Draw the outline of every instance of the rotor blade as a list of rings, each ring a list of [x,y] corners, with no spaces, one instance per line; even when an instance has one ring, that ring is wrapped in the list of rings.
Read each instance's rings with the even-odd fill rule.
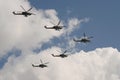
[[[61,53],[61,51],[56,50],[56,51]]]
[[[50,21],[50,23],[51,23],[55,26],[57,25],[55,24],[54,23]]]
[[[86,36],[85,32],[84,34],[83,34],[85,38]]]
[[[63,26],[61,27],[65,27],[67,26]]]
[[[57,25],[58,26],[59,25],[61,21],[59,21]]]
[[[59,26],[59,27],[63,28],[67,26]],[[57,24],[57,26],[58,26],[58,25]]]
[[[72,55],[72,53],[68,53],[70,54],[65,54],[68,56]]]
[[[48,64],[50,62],[47,62],[43,64]]]
[[[37,14],[31,13],[32,15],[36,15]]]
[[[21,4],[20,7],[25,11],[26,11]]]
[[[73,50],[70,48],[65,51],[70,52]]]
[[[30,11],[32,8],[32,7],[28,10],[26,11]]]
[[[93,38],[93,36],[89,36],[91,37],[88,37],[88,39]]]
[[[40,62],[43,64],[42,60],[40,58]]]
[[[61,49],[62,53],[67,53],[68,51],[68,49]]]
[[[62,53],[67,53],[69,51],[66,50]]]

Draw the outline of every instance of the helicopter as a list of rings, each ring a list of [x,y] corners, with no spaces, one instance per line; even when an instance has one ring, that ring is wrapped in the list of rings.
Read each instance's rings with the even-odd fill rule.
[[[73,41],[78,42],[87,43],[92,41],[89,39],[94,38],[92,36],[88,37],[87,37],[85,33],[82,35],[84,36],[79,39],[75,39],[74,37]]]
[[[42,67],[40,68],[49,67],[45,64],[47,64],[50,62],[43,63],[41,59],[40,60],[41,64],[37,65],[32,64],[33,67]]]
[[[59,57],[63,58],[67,57],[69,57],[67,56],[71,54],[64,54],[68,52],[68,50],[65,50],[61,53],[60,51],[61,54],[58,55],[50,54],[54,57]],[[58,52],[59,52],[59,51],[58,50]]]
[[[36,15],[33,13],[28,12],[32,9],[32,7],[26,11],[23,7],[23,6],[20,5],[20,7],[25,11],[22,11],[18,12],[20,11],[17,12],[13,11],[13,14],[16,15],[22,15],[26,17],[30,16],[31,15]]]
[[[61,21],[59,21],[57,25],[52,23],[54,26],[51,27],[43,26],[47,29],[54,29],[59,31],[64,27],[66,26],[59,26],[59,25]]]

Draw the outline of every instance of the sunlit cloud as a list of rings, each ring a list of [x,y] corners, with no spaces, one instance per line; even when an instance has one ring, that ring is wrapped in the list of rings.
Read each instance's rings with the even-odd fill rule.
[[[67,80],[65,79],[74,80],[72,79],[79,80],[100,80],[117,80],[115,79],[119,80],[120,78],[120,68],[119,70],[120,64],[118,63],[120,60],[120,53],[117,49],[111,48],[99,48],[95,50],[87,52],[81,51],[71,55],[66,58],[54,57],[50,55],[53,54],[61,54],[55,50],[61,50],[61,49],[57,47],[53,47],[51,48],[41,52],[38,54],[32,54],[32,53],[24,57],[15,58],[14,56],[9,57],[8,61],[5,65],[3,69],[1,70],[0,79],[3,80],[7,79],[18,80],[24,80],[28,79],[32,80],[33,78],[37,80],[41,79],[50,80]],[[49,66],[46,68],[32,67],[32,64],[40,64],[40,60],[41,58],[43,62],[48,62],[50,63],[46,65]],[[24,77],[20,77],[24,75],[26,76]]]

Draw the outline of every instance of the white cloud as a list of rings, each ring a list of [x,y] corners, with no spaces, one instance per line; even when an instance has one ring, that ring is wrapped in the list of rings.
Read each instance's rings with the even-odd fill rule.
[[[69,34],[73,31],[74,31],[76,27],[74,26],[78,26],[80,23],[85,22],[89,19],[83,19],[79,20],[76,18],[71,18],[68,22],[68,27],[60,31],[51,30],[47,30],[43,27],[46,25],[52,26],[54,25],[50,22],[54,22],[54,24],[57,24],[59,20],[59,18],[57,16],[57,12],[53,9],[43,10],[41,9],[37,10],[33,7],[34,8],[30,11],[36,14],[28,17],[27,18],[21,15],[22,16],[17,16],[12,14],[13,11],[23,11],[21,7],[19,6],[22,5],[27,11],[31,6],[28,1],[20,0],[11,0],[13,1],[7,0],[3,0],[5,1],[0,1],[0,11],[1,9],[0,18],[0,40],[0,57],[1,57],[7,53],[10,50],[15,47],[16,48],[18,48],[23,51],[27,53],[28,51],[29,53],[32,48],[36,48],[38,45],[39,47],[41,46],[43,42],[47,42],[48,41],[52,38],[56,36],[58,37],[67,33],[68,34],[69,32]],[[59,25],[64,25],[62,20],[62,23]]]
[[[7,79],[14,80],[23,80],[30,79],[30,80],[34,79],[39,80],[43,79],[48,80],[67,80],[65,79],[74,80],[120,80],[120,68],[119,70],[120,65],[119,60],[120,62],[120,53],[117,49],[111,48],[100,48],[93,51],[86,52],[82,51],[79,52],[67,57],[67,58],[52,57],[51,54],[58,54],[60,53],[56,52],[56,48],[57,50],[60,48],[54,47],[53,48],[46,50],[38,54],[32,54],[32,53],[28,55],[23,57],[23,56],[16,58],[13,56],[10,57],[4,67],[0,72],[0,79],[3,80],[9,80]],[[45,62],[49,62],[49,63],[47,68],[40,69],[42,68],[34,68],[30,65],[33,64],[31,63],[38,64],[40,63],[39,59],[42,59],[44,63]]]
[[[75,30],[76,28],[80,27],[80,24],[85,22],[85,23],[89,21],[89,18],[77,19],[78,18],[73,18],[68,21],[68,26],[69,26],[66,30],[67,35],[68,34]]]
[[[76,43],[73,41],[73,37],[70,36],[72,32],[76,30],[76,29],[80,29],[79,28],[82,23],[86,23],[91,19],[87,18],[80,19],[76,18],[72,18],[68,20],[68,25],[66,29],[65,29],[63,34],[65,35],[63,35],[66,41],[68,47],[66,48],[68,49],[72,49],[75,48]],[[74,49],[74,50],[75,50],[76,49]]]
[[[55,50],[61,50],[61,49],[57,47],[53,47],[44,51],[43,51],[38,54],[34,54],[30,49],[34,48],[43,43],[48,41],[55,36],[59,37],[61,35],[69,33],[69,34],[77,28],[82,22],[86,22],[90,19],[86,18],[80,20],[76,18],[73,18],[68,21],[68,25],[67,29],[64,29],[60,32],[52,30],[48,30],[44,29],[44,25],[48,25],[52,26],[51,21],[56,23],[60,20],[57,16],[57,12],[53,9],[49,10],[37,10],[33,8],[32,11],[37,15],[33,15],[26,18],[27,17],[21,16],[16,16],[12,14],[12,11],[22,10],[19,5],[24,5],[25,9],[29,9],[31,7],[28,1],[18,0],[11,0],[13,1],[7,0],[0,0],[0,11],[1,9],[0,18],[0,57],[2,57],[8,51],[14,47],[18,48],[22,50],[22,54],[18,57],[16,57],[13,55],[8,58],[8,63],[7,61],[1,70],[0,68],[0,80],[34,80],[67,80],[65,79],[74,80],[120,80],[120,68],[119,70],[120,65],[119,60],[120,62],[120,52],[115,49],[111,48],[104,48],[102,49],[100,48],[93,51],[86,52],[82,51],[74,54],[64,59],[60,58],[55,58],[50,55],[53,54],[60,54]],[[51,62],[48,64],[48,68],[42,68],[44,69],[38,68],[34,68],[30,65],[33,63],[36,64],[40,63],[39,59],[41,59],[45,62]],[[73,42],[69,42],[70,45],[73,45]]]
[[[50,21],[57,21],[60,19],[57,16],[57,12],[54,10],[53,9],[49,10],[35,10],[35,8],[34,8],[30,11],[33,12],[37,15],[33,15],[26,18],[27,17],[21,16],[17,16],[12,14],[13,11],[23,11],[20,5],[24,6],[24,7],[26,10],[30,8],[31,7],[29,3],[29,2],[21,0],[15,0],[9,1],[11,0],[6,0],[2,1],[2,0],[0,2],[0,11],[1,9],[0,18],[0,40],[0,57],[4,55],[8,51],[12,48],[14,47],[22,49],[23,51],[27,50],[31,50],[30,49],[37,46],[37,45],[41,45],[44,42],[48,41],[55,36],[57,36],[61,35],[62,31],[60,32],[53,30],[48,30],[44,29],[44,26],[47,25],[51,25]]]

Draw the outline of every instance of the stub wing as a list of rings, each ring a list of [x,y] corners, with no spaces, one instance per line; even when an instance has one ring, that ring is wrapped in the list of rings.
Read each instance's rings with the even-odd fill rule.
[[[61,57],[58,55],[50,54],[54,57]]]
[[[33,67],[39,67],[39,65],[36,65],[32,64]]]
[[[81,40],[79,40],[73,39],[73,41],[77,42],[81,42]]]
[[[53,29],[55,28],[51,27],[43,26],[47,29]]]
[[[13,12],[14,15],[22,15],[22,13],[20,12]]]

